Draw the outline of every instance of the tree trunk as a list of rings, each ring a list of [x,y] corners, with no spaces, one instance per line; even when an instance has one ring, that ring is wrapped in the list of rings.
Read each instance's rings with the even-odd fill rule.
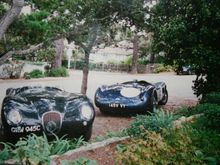
[[[154,62],[155,58],[155,54],[151,52],[150,57],[149,63],[150,62],[152,65]]]
[[[85,95],[87,91],[88,78],[89,70],[89,54],[87,51],[85,54],[85,59],[83,69],[83,75],[81,89],[81,93]]]
[[[53,60],[52,64],[52,68],[57,68],[61,67],[62,57],[62,56],[64,52],[64,47],[65,49],[64,44],[64,40],[62,37],[61,39],[55,40],[54,43],[56,51],[54,60]]]
[[[138,68],[138,64],[139,52],[139,44],[138,40],[139,42],[138,37],[139,36],[135,35],[133,41],[133,53],[131,71],[132,74],[137,74],[138,73],[138,69],[136,68]]]
[[[1,18],[0,23],[0,40],[2,39],[4,35],[8,28],[19,15],[24,5],[24,0],[13,0],[13,4],[10,10],[7,11],[5,15]]]
[[[89,59],[90,53],[93,47],[96,40],[98,33],[97,35],[98,31],[98,24],[94,24],[91,30],[91,35],[88,40],[89,41],[87,46],[83,45],[81,42],[80,45],[84,50],[85,54],[85,58],[83,70],[83,76],[81,88],[81,93],[85,95],[87,91],[88,78],[89,70]]]

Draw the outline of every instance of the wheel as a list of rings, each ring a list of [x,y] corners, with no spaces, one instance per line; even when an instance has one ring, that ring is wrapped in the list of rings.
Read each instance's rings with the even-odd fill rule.
[[[148,109],[150,113],[156,112],[157,110],[158,105],[157,102],[156,94],[154,91],[151,97],[150,106],[150,108]]]
[[[161,105],[165,105],[167,103],[168,99],[168,93],[167,89],[165,89],[163,99],[162,97],[162,101],[161,99],[158,104]]]

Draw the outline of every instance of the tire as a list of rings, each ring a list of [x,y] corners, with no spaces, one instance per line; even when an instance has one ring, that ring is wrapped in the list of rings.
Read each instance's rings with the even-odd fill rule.
[[[167,89],[165,89],[163,99],[162,97],[162,101],[161,99],[158,104],[161,105],[165,105],[167,103],[168,99],[168,93]]]
[[[150,104],[150,108],[148,108],[149,111],[147,112],[153,113],[157,111],[158,106],[156,97],[154,92],[153,91],[151,98]]]

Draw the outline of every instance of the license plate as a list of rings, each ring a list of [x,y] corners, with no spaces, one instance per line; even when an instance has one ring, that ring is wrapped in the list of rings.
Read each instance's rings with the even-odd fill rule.
[[[109,107],[114,108],[125,108],[127,106],[124,104],[116,103],[113,103],[109,104]]]

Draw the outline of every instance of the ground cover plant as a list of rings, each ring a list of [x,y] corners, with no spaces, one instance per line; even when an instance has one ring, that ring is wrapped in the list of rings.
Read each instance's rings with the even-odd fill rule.
[[[144,164],[211,164],[216,165],[220,163],[220,106],[216,104],[217,99],[212,99],[212,98],[220,95],[215,93],[207,96],[204,101],[194,107],[180,109],[175,113],[172,114],[161,111],[149,116],[137,116],[135,120],[130,125],[126,132],[133,138],[126,144],[117,146],[116,164],[131,164],[133,165]],[[179,128],[173,127],[173,121],[182,116],[191,116],[196,114],[200,114],[199,116],[189,123],[183,123]]]
[[[53,68],[49,70],[46,72],[45,73],[46,76],[49,77],[68,77],[69,75],[67,69],[65,67],[61,67],[59,68]]]
[[[38,69],[35,69],[30,72],[25,72],[24,77],[24,78],[28,79],[32,78],[36,78],[51,77],[68,77],[69,75],[68,71],[65,67],[62,67],[58,68],[46,69],[46,71],[44,72]]]
[[[3,149],[0,152],[0,163],[2,163],[6,160],[10,159],[14,159],[17,163],[26,165],[26,164],[30,165],[41,164],[48,164],[50,160],[50,156],[53,155],[60,155],[68,151],[79,147],[85,143],[82,138],[70,140],[64,138],[66,137],[59,138],[55,136],[55,140],[49,141],[46,136],[47,135],[40,136],[34,135],[36,134],[31,134],[25,138],[21,138],[16,144],[6,143],[0,143],[3,145]]]

